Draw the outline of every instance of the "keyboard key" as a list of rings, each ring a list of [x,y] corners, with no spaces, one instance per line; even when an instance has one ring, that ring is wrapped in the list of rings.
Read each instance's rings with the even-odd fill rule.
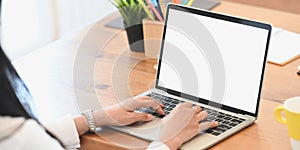
[[[207,119],[207,120],[212,121],[216,120],[217,118],[214,116],[209,116]]]
[[[221,124],[229,124],[231,122],[224,120],[226,121],[222,121]]]
[[[177,106],[173,104],[168,107],[174,108]]]
[[[171,111],[172,109],[173,108],[168,107],[164,109],[167,111]]]
[[[218,114],[219,112],[215,110],[211,110],[212,113]]]
[[[210,134],[217,136],[221,134],[222,133],[216,132],[215,131]]]
[[[233,127],[237,125],[236,123],[232,123],[228,124],[229,126]]]
[[[226,116],[228,117],[223,118],[226,120],[231,120],[233,118]]]
[[[168,103],[164,102],[162,102],[163,106],[165,107],[169,105]]]
[[[213,116],[217,116],[217,113],[210,113],[209,115]]]
[[[221,133],[225,132],[227,130],[217,127],[212,130],[217,131]]]
[[[172,105],[166,102],[164,102],[164,106],[167,106],[165,107]]]
[[[174,101],[174,104],[179,104],[181,102],[179,101]]]
[[[239,118],[239,120],[244,121],[247,119]]]
[[[243,122],[243,121],[236,119],[232,119],[231,122],[238,124],[242,122]]]
[[[223,119],[219,118],[214,121],[220,122],[225,121]]]
[[[222,115],[218,115],[217,118],[224,118],[226,116]]]
[[[212,129],[209,129],[205,130],[205,133],[212,133],[214,131]]]
[[[231,129],[231,127],[223,124],[220,125],[216,128],[221,128],[225,130],[227,130]]]
[[[225,116],[230,117],[232,117],[232,115],[226,114],[225,115]]]

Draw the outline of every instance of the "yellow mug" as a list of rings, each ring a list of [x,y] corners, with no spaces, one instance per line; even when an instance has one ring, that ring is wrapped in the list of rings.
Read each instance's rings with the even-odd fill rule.
[[[279,123],[286,124],[288,129],[288,133],[291,138],[291,144],[293,149],[300,149],[300,97],[294,97],[285,101],[283,105],[278,106],[275,108],[274,115],[276,119]],[[284,112],[285,116],[285,117],[282,116],[282,112]]]

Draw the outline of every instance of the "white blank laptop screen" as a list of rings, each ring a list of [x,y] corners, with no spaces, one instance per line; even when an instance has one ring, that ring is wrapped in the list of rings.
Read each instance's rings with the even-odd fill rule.
[[[197,97],[212,101],[220,102],[224,105],[243,110],[251,113],[255,113],[257,104],[257,100],[259,91],[263,65],[268,34],[268,30],[223,20],[171,9],[170,8],[164,42],[162,59],[160,69],[158,86],[184,93]],[[214,99],[214,90],[221,90],[222,98],[218,100]]]

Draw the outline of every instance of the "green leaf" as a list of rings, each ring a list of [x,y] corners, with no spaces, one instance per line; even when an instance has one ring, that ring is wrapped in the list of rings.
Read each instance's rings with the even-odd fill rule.
[[[140,2],[144,2],[144,0],[111,0],[114,5],[118,8],[119,12],[120,12],[126,26],[129,26],[137,24],[141,24],[143,19],[148,17],[149,16],[149,12],[146,13],[146,8],[148,12],[150,10]]]
[[[122,0],[125,6],[129,6],[129,2],[128,4],[127,0]]]

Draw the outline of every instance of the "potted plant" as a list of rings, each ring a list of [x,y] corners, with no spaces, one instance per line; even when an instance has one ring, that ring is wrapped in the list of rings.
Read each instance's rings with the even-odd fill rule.
[[[149,11],[146,5],[144,0],[110,0],[113,4],[119,11],[123,19],[124,24],[128,39],[129,44],[132,51],[139,52],[144,52],[144,46],[143,37],[144,39],[143,32],[142,21],[143,19],[148,17],[153,18],[153,14]]]

